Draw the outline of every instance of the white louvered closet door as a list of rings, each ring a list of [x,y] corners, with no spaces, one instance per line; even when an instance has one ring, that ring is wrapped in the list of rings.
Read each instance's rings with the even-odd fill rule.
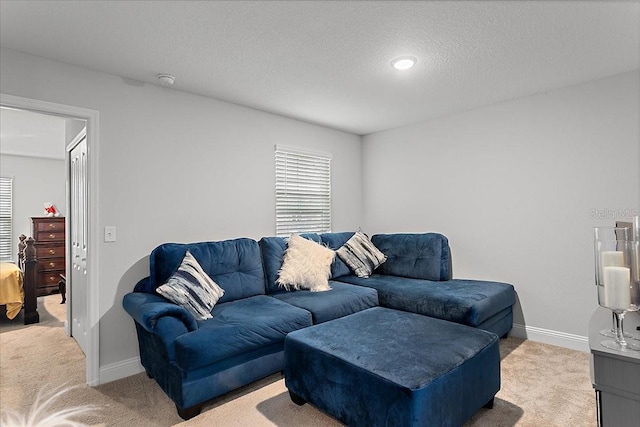
[[[88,295],[87,288],[88,284],[87,269],[87,215],[87,145],[85,136],[70,152],[70,165],[71,169],[70,178],[70,194],[71,214],[69,218],[71,250],[71,270],[69,287],[70,293],[71,325],[71,334],[78,343],[82,350],[86,355],[88,343],[87,335],[88,321]]]

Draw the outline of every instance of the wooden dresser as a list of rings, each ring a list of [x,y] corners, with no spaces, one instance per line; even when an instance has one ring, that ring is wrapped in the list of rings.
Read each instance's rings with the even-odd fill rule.
[[[58,291],[61,275],[65,275],[65,217],[32,217],[32,235],[35,240],[36,254],[38,263],[36,287],[36,292],[37,296],[47,295]]]

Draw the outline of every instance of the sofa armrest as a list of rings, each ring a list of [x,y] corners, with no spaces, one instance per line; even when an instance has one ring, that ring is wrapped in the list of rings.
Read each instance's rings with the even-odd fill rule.
[[[181,306],[172,303],[157,295],[139,292],[133,292],[124,296],[123,301],[123,307],[132,318],[142,327],[149,332],[158,334],[159,320],[165,317],[172,317],[178,319],[184,326],[187,333],[199,329],[194,316]]]
[[[371,240],[374,245],[387,256],[387,260],[377,269],[376,273],[396,276],[435,281],[442,281],[451,280],[452,272],[450,248],[446,237],[438,233],[406,234],[399,233],[397,234],[379,234],[372,236]]]
[[[139,292],[151,294],[154,294],[155,290],[155,288],[151,282],[150,277],[146,277],[142,279],[135,285],[133,292]]]

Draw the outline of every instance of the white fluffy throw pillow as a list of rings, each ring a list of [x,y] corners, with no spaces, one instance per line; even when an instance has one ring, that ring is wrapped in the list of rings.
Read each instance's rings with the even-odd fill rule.
[[[280,286],[287,290],[291,290],[308,289],[314,292],[331,290],[328,281],[331,270],[331,265],[335,255],[334,251],[317,243],[294,234],[293,233],[289,239],[287,251],[285,253],[282,266],[276,283]]]

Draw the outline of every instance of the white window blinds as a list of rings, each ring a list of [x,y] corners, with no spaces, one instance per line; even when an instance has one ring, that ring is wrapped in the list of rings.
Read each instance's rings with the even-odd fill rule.
[[[12,215],[12,199],[13,177],[0,177],[0,261],[14,261],[12,250],[13,246]]]
[[[276,236],[287,236],[293,233],[317,233],[331,231],[331,154],[308,152],[281,146],[276,146],[275,153],[276,183]]]

